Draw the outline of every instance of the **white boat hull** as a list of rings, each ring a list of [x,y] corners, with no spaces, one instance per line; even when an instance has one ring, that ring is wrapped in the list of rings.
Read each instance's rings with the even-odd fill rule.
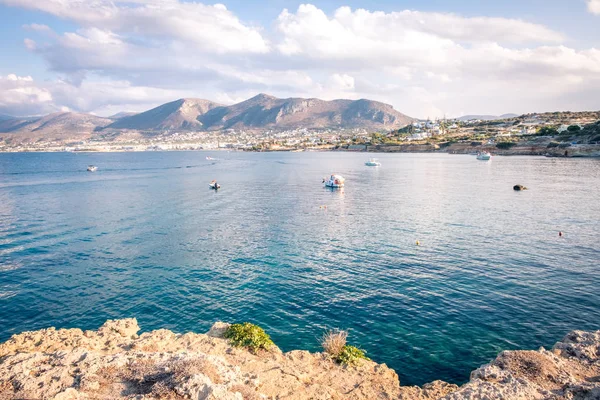
[[[376,163],[366,162],[365,165],[367,166],[371,166],[378,167],[382,165],[380,163]]]

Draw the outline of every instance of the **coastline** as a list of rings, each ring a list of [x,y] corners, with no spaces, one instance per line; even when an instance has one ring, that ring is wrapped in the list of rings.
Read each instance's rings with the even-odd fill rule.
[[[19,153],[115,153],[166,152],[200,151],[205,152],[288,152],[345,152],[378,154],[399,153],[447,154],[472,155],[480,151],[486,151],[491,153],[495,156],[517,156],[521,155],[530,156],[563,157],[577,157],[596,158],[600,157],[600,144],[573,144],[551,147],[545,141],[541,143],[520,142],[507,149],[500,149],[493,145],[474,145],[470,143],[432,144],[385,144],[367,145],[325,146],[313,148],[275,148],[255,150],[251,149],[237,149],[233,148],[207,149],[186,148],[176,149],[147,150],[142,148],[133,150],[127,149],[88,148],[84,150],[65,151],[64,148],[48,149],[30,149],[14,151],[0,150],[0,154]]]
[[[284,353],[275,346],[267,350],[256,352],[233,346],[223,336],[230,324],[218,322],[205,334],[188,333],[178,334],[162,329],[138,335],[139,327],[135,319],[109,320],[96,331],[51,328],[14,335],[0,346],[0,395],[11,398],[98,399],[106,398],[171,399],[185,398],[204,399],[369,399],[382,398],[407,400],[528,399],[597,399],[600,394],[600,332],[572,331],[551,349],[503,351],[492,361],[471,372],[470,381],[462,386],[436,381],[421,386],[402,386],[395,371],[375,361],[363,360],[356,365],[339,365],[326,354],[297,350]]]

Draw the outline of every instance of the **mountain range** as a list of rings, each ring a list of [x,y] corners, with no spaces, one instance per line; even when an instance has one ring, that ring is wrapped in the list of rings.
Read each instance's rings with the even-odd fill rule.
[[[294,98],[282,99],[264,94],[260,94],[250,99],[230,106],[222,105],[205,99],[186,98],[167,103],[142,113],[121,113],[105,118],[89,114],[65,112],[51,114],[41,117],[16,118],[4,116],[0,119],[0,138],[21,141],[43,140],[51,141],[83,140],[99,135],[115,137],[122,133],[138,132],[142,134],[156,132],[205,131],[218,131],[231,129],[253,131],[268,129],[276,129],[361,128],[371,130],[391,130],[401,128],[415,120],[397,111],[390,105],[366,99],[356,100],[340,100],[326,101],[314,98]]]

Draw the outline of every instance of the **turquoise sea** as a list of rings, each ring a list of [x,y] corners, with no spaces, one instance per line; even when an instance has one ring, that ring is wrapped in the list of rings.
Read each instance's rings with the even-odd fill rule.
[[[147,152],[143,153],[54,153],[0,154],[0,341],[16,333],[50,326],[95,329],[107,319],[136,317],[144,331],[165,327],[178,332],[205,332],[214,321],[251,321],[262,325],[283,350],[302,349],[318,351],[318,339],[327,328],[350,329],[350,342],[366,350],[370,357],[397,370],[402,384],[420,384],[436,379],[460,383],[467,380],[471,370],[493,358],[500,350],[550,347],[572,329],[600,330],[600,160],[532,157],[496,157],[490,162],[477,161],[474,156],[435,154],[380,154],[381,168],[363,166],[369,155],[344,153]],[[344,191],[323,188],[321,178],[335,171],[347,179]],[[216,178],[223,188],[214,193],[207,184]],[[529,187],[529,191],[513,192],[515,183]],[[100,167],[96,173],[85,172],[89,163]]]

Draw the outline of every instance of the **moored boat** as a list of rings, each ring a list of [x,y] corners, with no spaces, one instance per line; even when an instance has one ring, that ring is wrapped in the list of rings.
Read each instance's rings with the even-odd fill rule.
[[[484,161],[490,160],[492,156],[491,153],[490,153],[486,151],[482,151],[477,153],[477,159],[480,160],[486,160]]]
[[[375,167],[381,166],[381,163],[374,158],[370,158],[365,164],[367,166],[377,166]]]
[[[221,185],[216,182],[216,180],[214,180],[209,183],[209,188],[212,189],[216,190],[220,189]]]
[[[88,165],[87,170],[87,171],[92,172],[93,172],[97,171],[98,167],[93,165]]]
[[[323,181],[326,187],[335,188],[340,188],[344,187],[345,181],[345,180],[341,175],[333,174],[328,178],[324,178]]]

